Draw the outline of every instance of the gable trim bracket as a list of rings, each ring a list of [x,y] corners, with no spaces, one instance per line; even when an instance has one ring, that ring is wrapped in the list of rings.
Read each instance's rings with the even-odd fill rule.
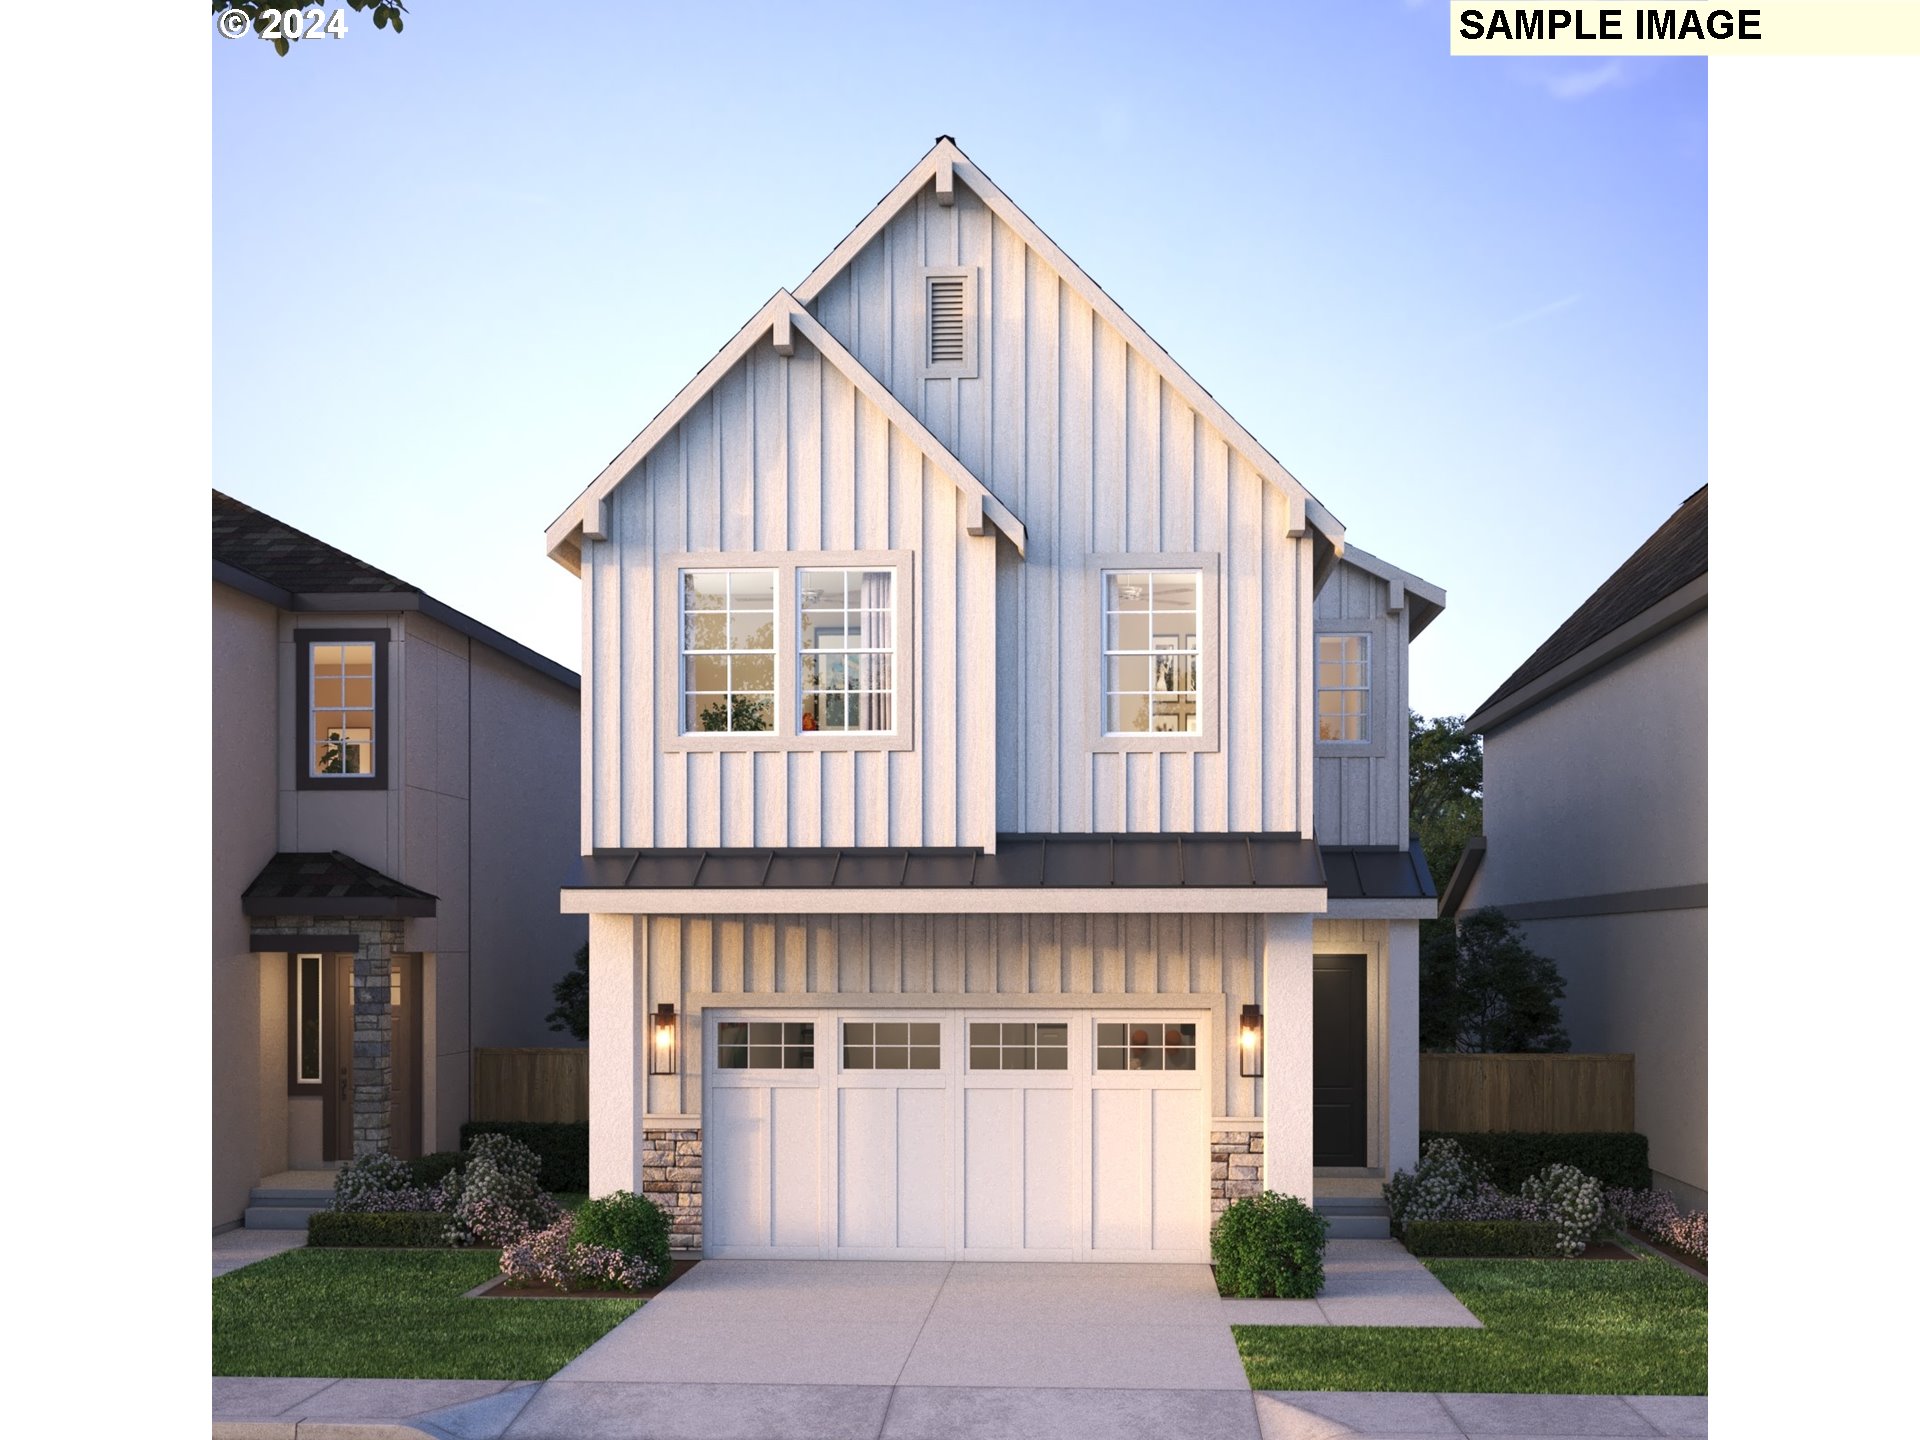
[[[607,498],[632,473],[644,458],[761,339],[769,339],[777,354],[791,356],[796,331],[898,427],[967,498],[970,535],[985,535],[990,521],[1024,557],[1028,540],[1023,522],[785,289],[778,291],[606,467],[569,507],[546,529],[546,554],[576,575],[581,571],[580,547],[584,540],[604,540],[608,535]]]

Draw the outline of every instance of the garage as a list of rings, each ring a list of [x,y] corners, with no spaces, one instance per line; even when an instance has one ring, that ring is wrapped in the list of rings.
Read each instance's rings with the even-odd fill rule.
[[[1189,1263],[1208,1259],[1211,1014],[1206,1011],[861,1011],[706,1011],[703,1027],[706,1138],[704,1206],[708,1254],[717,1257],[1162,1261]]]

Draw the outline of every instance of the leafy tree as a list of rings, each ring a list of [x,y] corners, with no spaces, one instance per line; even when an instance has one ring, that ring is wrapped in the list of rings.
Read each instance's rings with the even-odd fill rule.
[[[1420,1041],[1422,1050],[1489,1053],[1566,1052],[1571,1046],[1558,1009],[1566,988],[1553,960],[1531,950],[1507,915],[1490,907],[1465,917],[1454,926],[1440,921],[1422,940],[1420,970]]]
[[[211,13],[217,16],[228,10],[237,10],[247,16],[256,32],[264,34],[269,22],[262,12],[268,9],[284,11],[294,7],[293,0],[277,3],[267,0],[212,0]],[[396,35],[403,32],[406,7],[402,0],[345,0],[357,12],[371,11],[375,28],[390,28]],[[281,57],[287,55],[292,47],[287,39],[277,37],[270,42]]]
[[[1410,711],[1410,829],[1420,840],[1437,886],[1444,891],[1467,841],[1482,831],[1483,752],[1480,736],[1462,731],[1462,716],[1440,716],[1429,719]]]
[[[573,969],[553,985],[553,994],[557,1005],[546,1017],[550,1031],[570,1033],[574,1039],[584,1042],[588,1040],[588,946],[583,945],[575,952]]]

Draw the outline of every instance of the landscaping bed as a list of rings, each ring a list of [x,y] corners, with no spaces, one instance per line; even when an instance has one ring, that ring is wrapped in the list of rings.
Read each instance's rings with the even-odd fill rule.
[[[1423,1262],[1482,1322],[1485,1329],[1235,1325],[1234,1334],[1253,1389],[1592,1394],[1706,1394],[1707,1373],[1707,1288],[1659,1261],[1581,1266],[1553,1260],[1435,1260]]]
[[[640,1306],[639,1297],[583,1299],[573,1305],[473,1305],[463,1296],[499,1272],[499,1252],[485,1249],[433,1250],[299,1249],[249,1265],[213,1281],[213,1374],[227,1376],[308,1376],[530,1380],[548,1378]]]
[[[633,1291],[563,1289],[555,1283],[518,1279],[503,1274],[470,1294],[469,1298],[492,1299],[649,1299],[655,1297],[699,1263],[697,1259],[688,1258],[675,1261],[666,1278],[656,1285]]]

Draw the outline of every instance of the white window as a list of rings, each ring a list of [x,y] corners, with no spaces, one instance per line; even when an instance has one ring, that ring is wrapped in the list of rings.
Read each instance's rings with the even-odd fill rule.
[[[1197,1025],[1192,1022],[1135,1021],[1096,1021],[1096,1068],[1101,1071],[1140,1070],[1191,1071],[1196,1069],[1197,1045]]]
[[[1068,1035],[1066,1022],[976,1022],[969,1024],[969,1068],[974,1071],[1065,1071],[1068,1067]]]
[[[925,272],[925,348],[923,352],[922,378],[972,378],[978,376],[976,305],[977,271],[967,267],[934,268]]]
[[[1199,735],[1202,724],[1200,705],[1200,604],[1201,572],[1194,570],[1107,571],[1103,577],[1103,643],[1104,651],[1103,726],[1105,735],[1139,734]]]
[[[376,702],[375,645],[369,641],[361,643],[313,643],[308,647],[309,741],[307,748],[311,777],[343,776],[369,777],[375,774]]]
[[[1320,741],[1365,743],[1370,741],[1370,634],[1319,635],[1317,643],[1317,737]]]
[[[682,733],[733,733],[771,730],[775,714],[775,572],[770,570],[691,570],[681,575]]]
[[[890,569],[801,568],[798,572],[799,602],[799,729],[804,733],[887,733],[895,729],[895,572]]]
[[[844,1070],[939,1070],[941,1066],[941,1024],[937,1021],[847,1021],[842,1023],[842,1062]]]
[[[296,955],[295,1014],[295,1082],[300,1085],[320,1086],[322,1082],[322,995],[323,957],[317,953]]]
[[[814,1023],[808,1022],[751,1021],[722,1021],[717,1024],[718,1069],[785,1069],[812,1070],[814,1066]]]

